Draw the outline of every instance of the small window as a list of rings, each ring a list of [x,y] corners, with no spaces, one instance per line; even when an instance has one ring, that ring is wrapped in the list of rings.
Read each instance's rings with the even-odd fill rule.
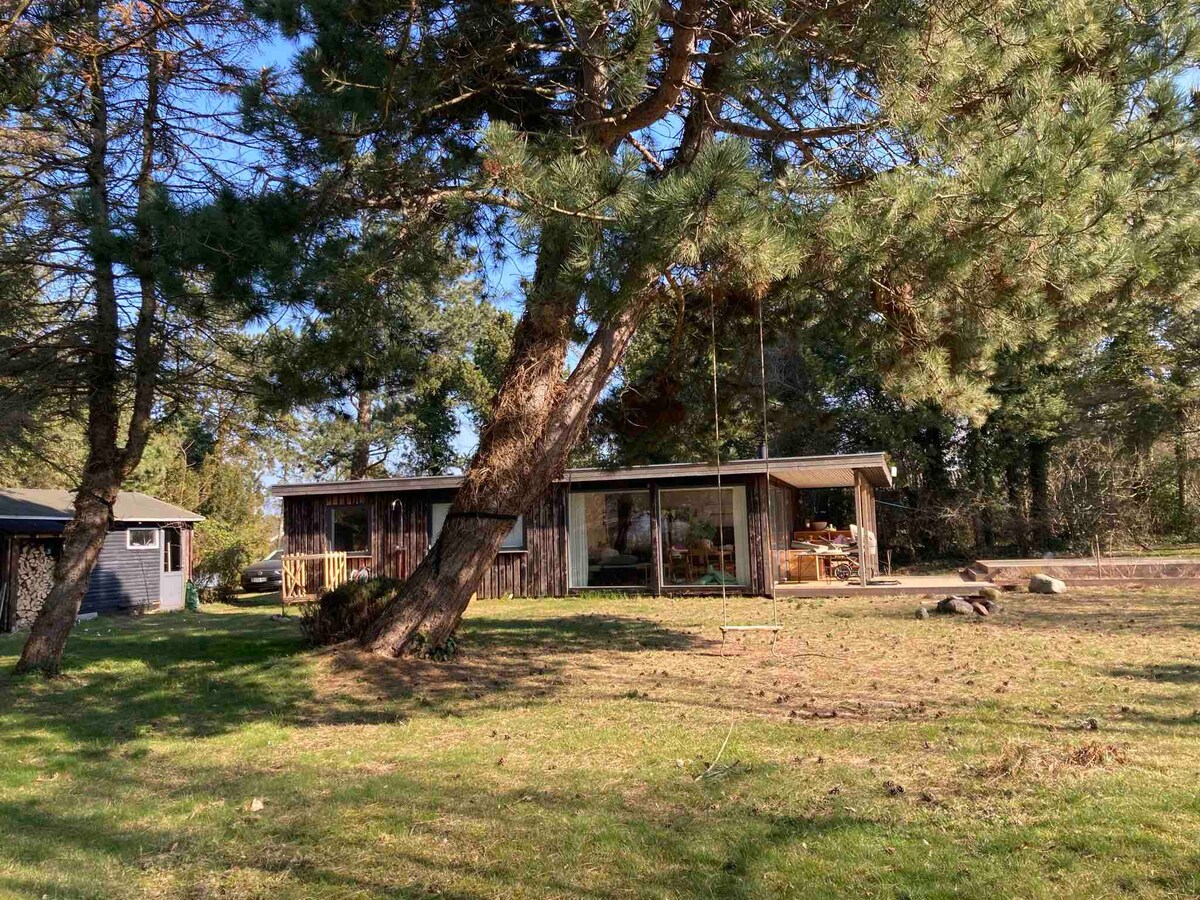
[[[517,521],[507,535],[501,545],[500,550],[526,550],[523,516],[518,516]],[[431,507],[431,532],[430,545],[436,542],[450,508],[451,504],[447,503],[434,503]]]
[[[126,531],[127,549],[150,550],[159,549],[159,531],[155,528],[131,528]]]
[[[329,507],[329,549],[334,552],[338,551],[357,554],[365,554],[370,552],[369,535],[369,513],[366,504],[345,505]]]

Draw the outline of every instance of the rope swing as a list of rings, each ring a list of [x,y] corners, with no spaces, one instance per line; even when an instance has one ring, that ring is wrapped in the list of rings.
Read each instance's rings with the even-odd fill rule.
[[[769,631],[771,635],[771,652],[773,656],[778,635],[782,628],[778,621],[774,575],[770,572],[774,563],[773,530],[770,483],[770,459],[768,437],[768,418],[763,317],[763,305],[760,297],[756,303],[760,358],[762,413],[762,450],[766,479],[768,557],[765,569],[771,585],[771,625],[730,624],[728,614],[728,594],[725,581],[725,543],[722,535],[718,552],[722,602],[721,651],[724,656],[725,642],[729,632],[756,631]],[[710,288],[710,329],[715,451],[719,515],[723,531],[724,519],[721,461],[721,452],[715,302],[714,293]]]

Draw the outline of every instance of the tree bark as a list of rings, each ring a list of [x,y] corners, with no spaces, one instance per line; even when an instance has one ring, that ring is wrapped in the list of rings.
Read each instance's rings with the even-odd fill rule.
[[[93,478],[85,480],[76,497],[74,520],[66,527],[63,551],[55,567],[53,586],[36,618],[15,669],[17,673],[36,672],[52,678],[60,673],[63,650],[87,591],[91,573],[98,558],[111,523],[111,506],[117,495],[117,486],[105,477],[106,473],[98,472]]]
[[[1029,450],[1030,508],[1031,529],[1035,546],[1041,552],[1049,549],[1053,539],[1052,524],[1050,520],[1049,477],[1050,454],[1052,444],[1051,440],[1040,440],[1030,443]]]
[[[112,511],[122,482],[138,464],[149,436],[160,353],[154,342],[157,298],[153,269],[153,236],[149,218],[153,195],[154,133],[158,108],[158,71],[152,37],[147,44],[147,103],[143,115],[143,149],[137,181],[138,203],[132,264],[141,294],[133,344],[133,403],[125,447],[118,447],[120,408],[120,314],[117,290],[107,162],[108,138],[108,110],[102,54],[93,55],[89,83],[91,112],[86,178],[91,197],[89,246],[95,301],[90,340],[91,392],[88,398],[88,452],[84,473],[74,501],[74,518],[65,528],[63,551],[54,569],[54,584],[36,618],[15,670],[19,673],[37,672],[49,676],[59,675],[65,645],[87,591],[91,575],[112,522]],[[88,7],[95,31],[99,34],[99,5],[94,2]]]
[[[974,498],[972,505],[972,524],[975,546],[974,551],[977,559],[987,558],[990,554],[994,539],[991,505],[992,500],[988,464],[984,454],[985,439],[982,430],[973,428],[967,445],[968,467],[971,476]]]
[[[435,546],[368,631],[363,642],[370,651],[387,656],[426,652],[445,646],[517,515],[530,511],[560,476],[595,404],[627,350],[641,320],[660,292],[658,272],[632,263],[621,304],[600,325],[568,379],[562,379],[584,285],[582,275],[562,271],[562,262],[588,234],[574,223],[549,225],[541,236],[537,268],[524,313],[516,331],[508,368],[492,407],[492,417],[481,433],[479,449],[468,469]],[[656,88],[632,107],[604,115],[609,89],[605,58],[592,52],[595,35],[585,35],[579,126],[597,152],[612,154],[626,137],[659,119],[677,104],[684,88],[702,24],[703,4],[697,0],[683,0],[672,14],[666,64]],[[685,166],[711,132],[702,110],[696,110],[689,135],[689,151],[672,164]]]
[[[1012,535],[1017,547],[1019,555],[1023,557],[1028,556],[1030,551],[1029,534],[1029,525],[1025,510],[1020,467],[1015,460],[1010,460],[1005,466],[1005,477],[1007,497],[1010,510],[1010,520],[1012,524]]]
[[[357,431],[354,443],[350,467],[350,479],[357,480],[366,478],[371,466],[370,456],[371,442],[368,432],[372,421],[372,405],[373,397],[370,391],[359,389],[356,401],[356,421]]]
[[[946,555],[946,534],[939,511],[945,506],[949,485],[949,481],[944,433],[938,425],[930,425],[920,430],[917,439],[923,450],[926,492],[922,495],[920,504],[925,512],[925,531],[926,549],[934,558],[941,559]]]
[[[517,515],[531,510],[565,468],[568,455],[584,429],[591,410],[623,356],[651,299],[642,293],[598,329],[566,383],[561,379],[571,317],[553,323],[527,311],[518,328],[517,348],[494,406],[496,415],[481,436],[480,448],[467,473],[434,547],[369,630],[363,642],[370,651],[383,655],[422,654],[446,645]]]
[[[1186,434],[1187,428],[1187,420],[1184,411],[1180,410],[1177,417],[1173,448],[1176,473],[1176,514],[1177,528],[1187,528],[1188,510],[1187,506],[1188,494],[1188,479],[1190,464]]]

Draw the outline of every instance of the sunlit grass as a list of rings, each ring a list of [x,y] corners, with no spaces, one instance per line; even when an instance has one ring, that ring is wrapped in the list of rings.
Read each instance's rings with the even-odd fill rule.
[[[464,654],[452,664],[395,663],[363,657],[350,649],[309,653],[270,597],[135,620],[101,618],[76,629],[62,680],[0,680],[0,895],[18,897],[717,896],[1043,897],[1196,896],[1200,886],[1200,590],[1106,589],[1048,598],[1013,595],[995,619],[912,618],[918,598],[807,600],[780,605],[785,630],[773,657],[759,634],[719,651],[720,600],[613,597],[479,602],[463,628]],[[768,601],[735,600],[728,616],[744,623],[768,620]],[[0,637],[0,666],[9,670],[20,648],[20,636]]]

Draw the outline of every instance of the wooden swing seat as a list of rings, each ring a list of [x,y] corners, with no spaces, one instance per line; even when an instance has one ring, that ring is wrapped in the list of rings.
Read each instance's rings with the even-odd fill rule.
[[[771,633],[770,645],[772,657],[774,653],[778,635],[782,630],[782,626],[777,624],[769,625],[720,625],[721,636],[721,655],[724,656],[726,642],[729,632],[735,632],[765,631]]]

